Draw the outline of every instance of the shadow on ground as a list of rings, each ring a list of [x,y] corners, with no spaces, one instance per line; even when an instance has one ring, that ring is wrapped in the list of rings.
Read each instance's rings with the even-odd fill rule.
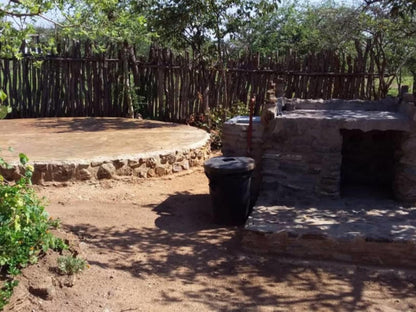
[[[160,295],[162,304],[168,305],[178,300],[177,292],[188,301],[198,302],[210,309],[218,311],[258,311],[260,307],[276,311],[287,311],[300,307],[306,311],[350,311],[365,310],[373,307],[378,299],[365,296],[365,289],[375,283],[392,297],[398,298],[404,302],[415,295],[414,284],[416,279],[408,278],[398,278],[390,272],[382,273],[376,269],[340,264],[291,262],[291,260],[248,253],[241,249],[240,239],[243,229],[235,227],[220,227],[211,222],[211,203],[208,195],[193,195],[186,193],[176,193],[159,205],[150,207],[158,216],[153,227],[140,227],[140,220],[137,220],[138,228],[103,227],[99,228],[89,224],[82,224],[66,227],[102,253],[113,254],[112,260],[107,262],[93,261],[89,264],[111,269],[126,271],[139,280],[145,280],[150,277],[158,278],[167,283],[180,281],[183,286],[178,289],[162,289]],[[379,300],[386,299],[381,294]]]
[[[41,119],[35,123],[35,126],[41,128],[53,128],[58,133],[63,133],[76,131],[79,132],[95,132],[109,130],[123,130],[146,129],[162,128],[177,127],[182,125],[173,123],[143,120],[137,120],[126,118],[64,118],[58,119],[52,118],[50,119]]]

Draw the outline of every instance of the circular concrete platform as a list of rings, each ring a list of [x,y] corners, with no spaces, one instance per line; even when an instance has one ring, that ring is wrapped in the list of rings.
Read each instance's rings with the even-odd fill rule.
[[[117,176],[135,175],[141,177],[147,177],[160,176],[188,169],[190,167],[202,164],[209,154],[209,134],[202,130],[184,125],[145,120],[138,120],[122,118],[43,118],[41,119],[20,119],[0,120],[0,146],[2,150],[0,154],[7,162],[16,165],[19,153],[25,153],[35,167],[34,183],[41,183],[51,181],[63,182],[73,180],[83,180],[107,178]],[[3,169],[2,173],[6,179],[17,178],[19,170]],[[7,147],[12,147],[14,152],[7,151]]]

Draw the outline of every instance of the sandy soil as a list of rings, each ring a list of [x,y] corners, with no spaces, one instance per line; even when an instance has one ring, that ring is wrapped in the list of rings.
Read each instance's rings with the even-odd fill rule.
[[[304,261],[249,253],[244,251],[240,243],[242,229],[235,227],[220,227],[212,223],[208,182],[202,170],[198,169],[190,173],[157,179],[120,181],[106,181],[94,184],[76,184],[65,187],[37,187],[38,192],[49,200],[48,210],[53,217],[61,217],[64,231],[74,234],[79,240],[80,254],[88,261],[90,268],[78,276],[73,287],[57,284],[53,300],[44,300],[29,293],[26,286],[39,275],[54,275],[56,255],[52,253],[38,264],[24,271],[21,283],[13,299],[13,311],[94,311],[107,312],[136,311],[381,311],[416,311],[416,271],[380,268],[314,261]]]

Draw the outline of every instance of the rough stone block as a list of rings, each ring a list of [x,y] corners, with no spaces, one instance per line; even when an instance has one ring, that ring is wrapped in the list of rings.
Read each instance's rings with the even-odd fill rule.
[[[154,170],[156,175],[160,177],[161,176],[163,176],[167,174],[167,172],[166,168],[161,166],[157,166]]]
[[[115,175],[116,169],[112,163],[103,163],[98,170],[97,174],[97,178],[100,179],[110,179]]]
[[[176,156],[173,154],[170,154],[166,155],[162,155],[158,156],[160,157],[160,163],[163,164],[170,163],[168,164],[173,164],[176,160]]]
[[[145,177],[152,178],[150,177],[155,177],[156,175],[155,170],[152,168],[150,168],[147,172],[147,176]]]
[[[80,169],[78,168],[76,175],[76,178],[79,180],[90,180],[92,178],[92,174],[91,173],[88,169],[84,168]]]
[[[400,165],[396,172],[393,184],[393,189],[394,187],[396,197],[401,201],[408,203],[416,203],[416,166],[410,166]]]
[[[120,176],[129,176],[133,174],[134,170],[132,167],[126,165],[126,166],[121,167],[117,169],[116,170],[116,174]]]
[[[61,164],[59,165],[51,165],[50,168],[53,178],[51,178],[55,181],[59,182],[63,182],[68,181],[75,177],[75,164]]]
[[[188,160],[184,160],[181,164],[182,169],[184,170],[188,170],[190,167],[189,162]]]
[[[127,165],[127,160],[115,160],[113,161],[112,162],[112,163],[116,169],[118,169],[122,168],[122,167]]]
[[[135,168],[139,167],[141,164],[142,163],[138,160],[128,160],[128,166],[134,169]]]
[[[139,167],[138,167],[134,169],[133,168],[133,173],[134,175],[139,177],[142,178],[147,178],[147,174],[148,170],[147,167],[143,166]]]
[[[146,161],[146,166],[149,168],[153,168],[153,170],[156,166],[158,162],[157,162],[156,158],[152,157],[150,159],[149,157]]]
[[[174,163],[172,169],[173,173],[177,173],[182,171],[184,170],[180,164],[176,163]]]

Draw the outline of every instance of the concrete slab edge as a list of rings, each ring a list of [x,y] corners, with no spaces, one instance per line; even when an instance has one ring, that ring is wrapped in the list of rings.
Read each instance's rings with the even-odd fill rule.
[[[349,241],[341,241],[322,236],[310,237],[292,237],[285,232],[274,233],[260,232],[245,229],[243,234],[242,241],[243,248],[251,252],[280,255],[304,259],[338,261],[359,264],[389,266],[416,267],[416,242],[412,241],[402,242],[387,242],[367,241],[359,237]]]
[[[29,162],[34,168],[32,180],[33,184],[38,184],[43,185],[52,182],[64,183],[76,181],[82,181],[108,179],[126,176],[135,176],[141,178],[150,178],[163,176],[184,171],[196,166],[202,166],[205,160],[209,158],[210,152],[210,135],[207,133],[204,139],[186,146],[170,149],[159,150],[145,153],[129,154],[124,154],[115,156],[107,157],[98,156],[91,159],[79,159],[58,161],[54,160],[48,161],[33,161]],[[4,168],[0,168],[0,173],[6,180],[11,181],[19,179],[23,171],[23,167],[15,162],[9,164],[13,167],[9,169]]]

